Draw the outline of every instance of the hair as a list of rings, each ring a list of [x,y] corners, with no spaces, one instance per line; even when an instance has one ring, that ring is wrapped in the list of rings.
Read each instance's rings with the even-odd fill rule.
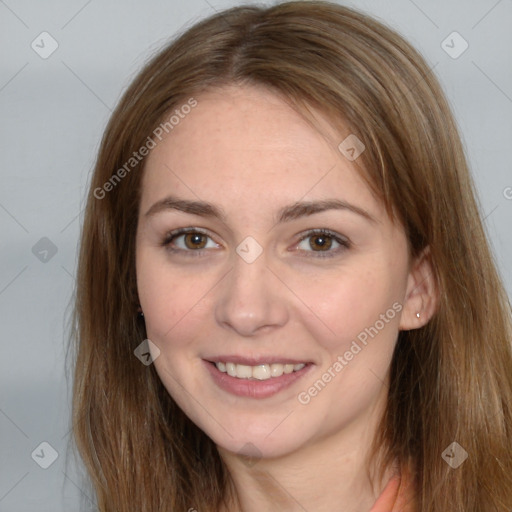
[[[216,511],[227,499],[231,479],[213,441],[182,412],[162,384],[153,365],[145,366],[134,356],[134,350],[146,337],[144,320],[136,316],[138,301],[135,268],[135,240],[145,157],[113,184],[113,179],[171,111],[210,88],[244,84],[265,87],[277,93],[307,118],[312,111],[323,113],[335,125],[357,135],[366,148],[357,161],[359,170],[394,222],[400,222],[407,236],[410,255],[415,257],[428,248],[438,295],[438,307],[432,319],[422,328],[399,333],[391,365],[387,404],[373,447],[383,469],[396,460],[411,469],[416,511],[425,512],[511,511],[512,503],[512,310],[484,231],[474,188],[455,121],[438,82],[420,54],[392,29],[360,12],[328,2],[298,0],[269,7],[245,6],[227,9],[189,27],[149,61],[124,93],[106,128],[91,181],[81,235],[72,336],[74,353],[73,418],[74,440],[95,491],[100,512],[183,510]],[[470,454],[462,465],[453,470],[443,459],[441,453],[455,440]],[[108,193],[96,193],[111,179]]]

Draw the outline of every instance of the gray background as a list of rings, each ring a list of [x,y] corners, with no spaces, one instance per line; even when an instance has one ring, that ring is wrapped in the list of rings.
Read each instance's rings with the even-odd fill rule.
[[[200,18],[239,2],[206,0],[170,1],[59,1],[0,0],[0,32],[2,59],[0,70],[1,146],[0,228],[1,232],[0,305],[2,333],[0,367],[0,511],[78,511],[80,498],[93,509],[93,493],[80,482],[81,468],[68,451],[70,382],[65,373],[66,327],[76,265],[77,246],[85,192],[101,136],[112,108],[145,59],[177,32]],[[500,270],[510,296],[512,292],[512,229],[512,178],[510,152],[512,140],[512,0],[386,0],[342,2],[371,13],[399,31],[422,52],[439,77],[450,99],[459,124],[480,196],[482,212]],[[59,456],[46,470],[39,466],[52,462],[50,449],[39,444],[49,442]],[[465,42],[457,36],[448,36],[456,30],[470,47],[455,59]],[[59,47],[48,57],[53,43],[43,32],[48,32]]]

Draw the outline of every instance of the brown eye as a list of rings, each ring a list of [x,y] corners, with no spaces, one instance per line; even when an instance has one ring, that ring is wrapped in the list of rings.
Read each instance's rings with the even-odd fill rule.
[[[200,233],[189,233],[184,235],[184,240],[185,246],[189,249],[201,249],[205,247],[207,243],[207,237]]]
[[[202,249],[218,249],[219,245],[214,242],[210,236],[196,229],[188,228],[184,229],[180,229],[168,234],[162,242],[162,245],[167,247],[171,252],[192,253],[202,254]]]
[[[332,238],[328,235],[323,234],[321,235],[316,235],[309,237],[309,244],[312,249],[316,251],[326,251],[330,249],[332,245]]]
[[[329,230],[320,229],[310,231],[303,236],[296,247],[298,249],[307,256],[328,257],[334,256],[350,248],[351,244],[347,238]]]

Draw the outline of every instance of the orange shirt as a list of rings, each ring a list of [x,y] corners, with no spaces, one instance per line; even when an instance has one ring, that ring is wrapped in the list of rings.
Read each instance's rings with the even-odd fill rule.
[[[407,478],[404,475],[403,478],[398,471],[389,481],[384,490],[371,509],[370,512],[413,512],[414,510],[412,490]]]

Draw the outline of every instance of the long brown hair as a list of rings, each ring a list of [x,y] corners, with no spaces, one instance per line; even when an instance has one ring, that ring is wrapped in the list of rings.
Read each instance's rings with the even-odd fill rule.
[[[143,319],[137,317],[137,293],[134,258],[141,178],[145,160],[130,161],[167,116],[209,87],[243,83],[269,86],[307,117],[310,108],[323,112],[333,123],[344,123],[367,146],[360,158],[362,173],[393,219],[403,223],[412,257],[428,246],[439,293],[439,308],[429,323],[421,329],[400,332],[391,366],[388,403],[374,447],[383,466],[397,460],[414,468],[411,474],[417,491],[416,508],[422,512],[510,511],[512,505],[512,399],[511,308],[490,251],[457,128],[440,86],[421,56],[395,32],[358,11],[326,2],[309,1],[284,3],[271,7],[244,6],[225,10],[191,27],[155,56],[133,81],[112,115],[102,141],[87,200],[80,249],[73,337],[76,354],[73,394],[74,439],[94,487],[101,512],[218,510],[229,489],[230,478],[213,442],[186,417],[165,390],[152,364],[145,367],[134,355],[134,350],[146,337]],[[440,455],[455,440],[470,456],[455,470]]]

